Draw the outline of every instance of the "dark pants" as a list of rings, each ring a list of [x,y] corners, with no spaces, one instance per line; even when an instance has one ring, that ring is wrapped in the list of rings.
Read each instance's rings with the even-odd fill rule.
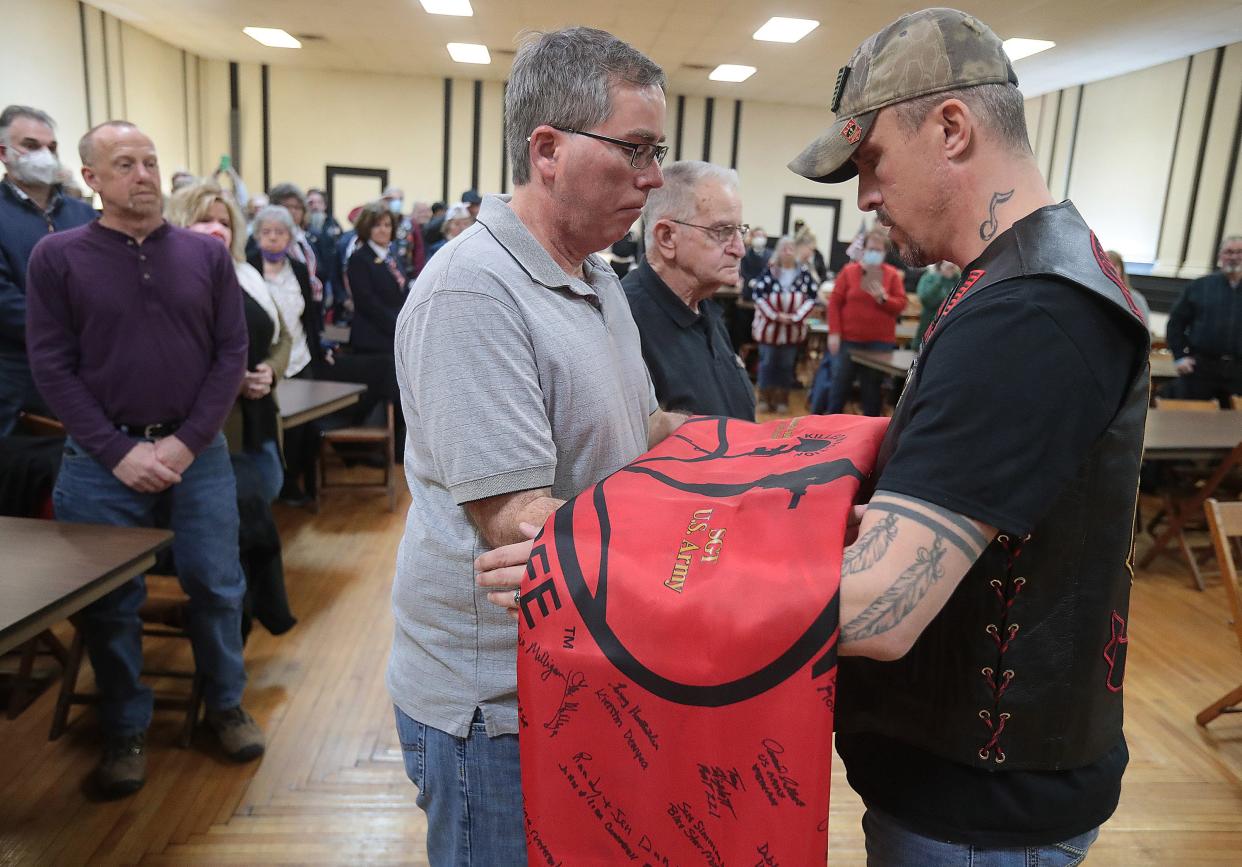
[[[1195,368],[1191,373],[1180,376],[1179,383],[1181,396],[1187,399],[1213,399],[1218,401],[1224,409],[1230,409],[1230,395],[1242,395],[1242,359],[1220,359],[1194,354]]]
[[[30,410],[43,415],[50,415],[34,384],[27,358],[24,354],[18,355],[0,352],[0,437],[12,434],[20,410]]]
[[[889,352],[896,348],[893,344],[882,342],[856,342],[844,341],[841,346],[841,350],[833,359],[834,370],[828,406],[828,414],[841,413],[850,394],[854,379],[858,380],[862,415],[876,417],[882,415],[883,407],[881,388],[884,376],[881,371],[855,364],[849,353],[850,349]]]

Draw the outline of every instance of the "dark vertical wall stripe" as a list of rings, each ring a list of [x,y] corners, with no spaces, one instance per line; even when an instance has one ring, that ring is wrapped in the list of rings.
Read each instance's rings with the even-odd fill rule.
[[[704,132],[702,152],[702,160],[706,162],[711,161],[711,146],[714,117],[714,98],[708,97],[705,101],[704,128]]]
[[[84,87],[86,106],[87,129],[93,128],[94,124],[92,110],[91,85],[85,13],[85,5],[79,0],[79,19],[84,81]]]
[[[730,167],[736,170],[738,163],[740,132],[742,108],[742,101],[739,99],[734,102],[731,152]]]
[[[1199,147],[1197,156],[1180,256],[1178,260],[1179,267],[1184,266],[1187,259],[1202,175],[1204,159],[1209,137],[1225,50],[1223,46],[1216,49],[1207,103],[1199,143]]]
[[[127,95],[127,80],[125,66],[125,54],[123,38],[124,28],[124,22],[117,20],[118,49],[120,72],[120,79],[121,95],[123,118],[129,119]]]
[[[1052,174],[1055,162],[1056,151],[1059,138],[1059,130],[1064,90],[1057,92],[1057,104],[1055,112],[1051,147],[1048,168],[1048,182],[1049,188],[1053,186]]]
[[[452,78],[444,78],[443,108],[443,133],[442,144],[443,148],[442,163],[442,200],[449,203],[449,195],[451,131]]]
[[[203,143],[204,117],[204,102],[202,95],[201,58],[195,54],[195,93],[197,94],[198,122],[197,128],[199,133],[196,144],[199,170],[205,173],[209,167],[204,163]]]
[[[242,170],[239,162],[240,148],[239,76],[239,67],[237,62],[229,62],[229,85],[230,89],[229,138],[230,157],[233,168],[240,174]]]
[[[675,125],[675,134],[674,157],[675,162],[682,159],[682,143],[684,122],[685,106],[685,95],[679,95],[677,99],[677,105]]]
[[[190,101],[189,94],[188,59],[186,50],[181,50],[182,70],[184,141],[185,145],[184,152],[185,165],[188,169],[191,161]]]
[[[508,193],[509,165],[507,151],[507,113],[506,108],[507,86],[507,81],[502,84],[501,115],[501,159],[500,190],[502,194]]]
[[[473,118],[472,141],[471,189],[477,191],[479,187],[479,175],[481,144],[481,128],[482,94],[483,84],[481,80],[475,80],[473,88]]]
[[[262,134],[262,171],[264,190],[271,189],[271,180],[270,157],[271,152],[270,139],[270,72],[268,64],[262,64],[261,69],[261,112]]]
[[[1077,101],[1070,141],[1070,148],[1067,162],[1065,186],[1065,195],[1068,199],[1076,146],[1076,142],[1085,90],[1085,85],[1079,85]]]
[[[105,13],[100,9],[100,20],[103,51],[105,95],[105,106],[108,120],[114,119],[113,112],[111,80],[110,56],[107,29],[107,18]]]
[[[1239,159],[1239,150],[1242,145],[1242,100],[1240,100],[1233,136],[1233,144],[1230,154],[1230,158],[1224,184],[1224,191],[1213,246],[1213,257],[1219,251],[1225,234],[1227,216],[1229,212]]]
[[[1168,217],[1168,207],[1182,134],[1182,128],[1193,63],[1193,57],[1186,57],[1186,70],[1177,119],[1174,129],[1173,144],[1162,208],[1161,218],[1156,242],[1155,255],[1158,260],[1163,241],[1165,229]]]

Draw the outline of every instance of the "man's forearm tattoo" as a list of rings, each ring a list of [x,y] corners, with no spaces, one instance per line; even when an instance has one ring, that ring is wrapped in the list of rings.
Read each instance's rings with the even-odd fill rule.
[[[883,557],[896,536],[897,515],[888,513],[844,552],[841,571],[842,575],[849,575],[871,567]]]
[[[998,207],[1008,201],[1013,197],[1015,190],[1005,192],[997,192],[993,195],[989,207],[989,218],[980,225],[979,232],[981,240],[989,241],[996,235],[999,224],[995,214]]]
[[[946,551],[943,537],[937,533],[930,547],[919,547],[915,562],[905,569],[900,577],[862,612],[841,629],[842,641],[858,641],[887,632],[898,626],[944,574],[941,563]]]

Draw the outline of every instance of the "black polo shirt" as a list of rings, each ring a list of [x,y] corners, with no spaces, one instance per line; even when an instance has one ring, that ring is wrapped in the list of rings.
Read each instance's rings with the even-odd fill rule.
[[[644,260],[639,266],[628,273],[622,282],[640,333],[642,350],[661,407],[667,410],[704,415],[717,415],[753,421],[755,417],[754,392],[743,365],[733,350],[723,321],[720,307],[712,300],[700,301],[698,313],[694,313],[665,283]]]

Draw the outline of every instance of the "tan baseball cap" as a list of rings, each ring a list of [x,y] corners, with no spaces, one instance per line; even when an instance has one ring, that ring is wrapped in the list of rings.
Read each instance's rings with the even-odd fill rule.
[[[879,108],[936,92],[991,83],[1018,83],[999,36],[975,17],[951,8],[931,8],[905,15],[865,40],[855,51],[848,64],[839,70],[831,108],[838,120],[787,166],[799,175],[821,183],[840,183],[858,174],[851,157],[870,130]]]

